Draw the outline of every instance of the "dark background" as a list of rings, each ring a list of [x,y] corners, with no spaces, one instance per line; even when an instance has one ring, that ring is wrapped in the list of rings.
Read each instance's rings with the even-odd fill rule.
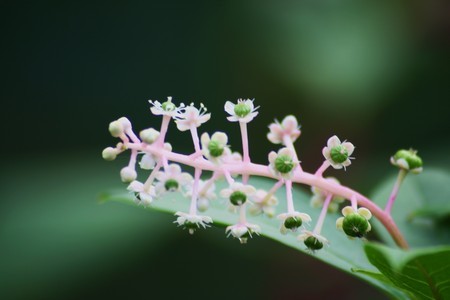
[[[1,156],[0,241],[0,294],[5,299],[153,298],[160,299],[187,298],[282,299],[287,297],[317,299],[339,296],[346,299],[378,299],[382,296],[373,288],[302,254],[262,238],[253,240],[245,248],[224,237],[223,229],[212,229],[191,237],[171,224],[173,217],[158,213],[151,213],[114,203],[99,205],[96,198],[101,192],[122,187],[118,173],[127,158],[111,163],[101,161],[101,149],[114,143],[107,130],[108,122],[122,116],[129,116],[136,130],[159,125],[160,120],[149,113],[148,99],[161,100],[173,95],[175,102],[203,102],[214,115],[199,131],[226,130],[234,149],[240,150],[239,127],[227,122],[223,106],[225,101],[254,97],[261,113],[249,126],[252,160],[267,164],[267,153],[275,147],[266,140],[267,124],[290,113],[296,115],[302,125],[302,135],[296,145],[304,169],[312,171],[321,164],[321,148],[333,133],[356,144],[355,161],[345,174],[329,172],[367,195],[386,176],[396,173],[387,160],[399,148],[417,148],[427,167],[449,168],[450,34],[449,3],[443,0],[315,1],[132,1],[85,2],[71,1],[1,2],[1,109],[3,120]],[[178,133],[174,125],[167,136],[177,152],[192,152],[188,133]]]

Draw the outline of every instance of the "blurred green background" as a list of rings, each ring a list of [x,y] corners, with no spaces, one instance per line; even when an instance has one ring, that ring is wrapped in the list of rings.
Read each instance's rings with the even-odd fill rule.
[[[159,125],[160,120],[149,113],[148,99],[161,100],[172,95],[176,102],[203,102],[214,115],[199,131],[227,130],[234,149],[240,149],[239,127],[227,122],[223,107],[224,101],[239,98],[255,98],[261,112],[249,127],[253,161],[267,163],[267,153],[275,147],[266,140],[267,126],[274,118],[282,119],[287,114],[296,114],[302,125],[302,135],[296,146],[304,168],[312,172],[321,162],[321,149],[329,136],[335,134],[354,143],[356,159],[346,173],[329,172],[367,195],[385,176],[396,173],[387,160],[399,148],[415,147],[427,165],[449,169],[450,131],[448,126],[450,93],[450,28],[448,2],[443,0],[304,1],[111,1],[106,2],[52,1],[21,2],[4,0],[0,5],[1,39],[1,111],[4,119],[0,196],[0,299],[153,298],[283,299],[288,298],[323,299],[337,295],[344,299],[379,299],[385,296],[368,285],[297,252],[262,238],[255,239],[245,246],[225,237],[222,228],[203,231],[191,237],[171,223],[174,217],[160,213],[150,213],[115,203],[99,204],[96,199],[101,192],[125,187],[120,183],[119,170],[126,162],[125,156],[110,164],[101,160],[101,149],[115,143],[107,131],[108,122],[122,116],[129,117],[137,130]],[[178,152],[192,152],[188,133],[178,133],[173,125],[167,136]]]

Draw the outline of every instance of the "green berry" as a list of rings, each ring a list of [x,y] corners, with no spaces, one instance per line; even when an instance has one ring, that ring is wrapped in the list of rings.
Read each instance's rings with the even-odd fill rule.
[[[294,164],[293,160],[290,156],[286,155],[279,155],[275,160],[275,167],[278,172],[285,174],[285,173],[289,173],[293,169],[295,164]]]
[[[330,155],[332,159],[335,163],[341,163],[345,162],[348,158],[348,152],[346,148],[341,145],[340,145],[333,147],[330,152]]]
[[[167,191],[175,191],[179,188],[179,184],[176,180],[172,179],[168,179],[165,183],[164,186]]]
[[[411,150],[406,150],[402,149],[404,150],[399,150],[394,156],[395,161],[396,160],[403,159],[408,163],[409,169],[414,169],[422,167],[423,165],[422,159],[417,155],[417,151],[410,149]]]
[[[208,149],[210,153],[211,156],[215,157],[219,157],[223,154],[224,150],[224,148],[219,142],[212,140],[211,140],[208,145]]]
[[[344,217],[344,219],[342,229],[348,236],[352,237],[356,237],[360,238],[364,236],[369,230],[369,224],[366,218],[356,213],[352,213]]]
[[[140,193],[139,192],[135,192],[134,194],[137,200],[141,201]]]
[[[167,101],[163,103],[162,104],[162,109],[165,111],[172,111],[176,109],[176,107],[171,101]]]
[[[247,197],[246,194],[240,191],[234,191],[230,196],[230,202],[234,205],[239,206],[237,205],[241,205],[246,202]]]
[[[302,219],[298,217],[288,217],[284,222],[284,226],[288,229],[294,230],[301,226],[302,224]]]
[[[304,243],[307,248],[311,250],[319,250],[323,248],[323,243],[319,241],[316,237],[310,236],[309,237],[305,239]]]
[[[186,228],[190,230],[195,230],[199,228],[198,224],[193,222],[187,221],[182,225]]]
[[[234,110],[235,114],[239,117],[243,117],[247,116],[250,112],[251,110],[249,106],[244,103],[239,103],[234,106]]]

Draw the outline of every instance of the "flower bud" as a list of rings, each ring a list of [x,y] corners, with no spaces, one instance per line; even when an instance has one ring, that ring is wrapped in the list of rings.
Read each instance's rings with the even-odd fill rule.
[[[135,170],[132,168],[127,166],[121,169],[120,174],[122,182],[127,183],[129,183],[133,181],[137,178],[137,174]]]
[[[109,130],[112,136],[115,137],[119,137],[124,133],[124,129],[123,124],[119,121],[118,120],[111,122],[109,125]]]
[[[120,121],[122,125],[124,129],[124,130],[131,129],[132,125],[131,127],[131,123],[126,117],[122,117],[118,119],[119,123]]]
[[[142,141],[148,144],[151,144],[155,142],[159,136],[160,134],[158,131],[152,128],[147,129],[143,130],[140,133],[140,137]]]
[[[102,151],[102,155],[103,159],[108,160],[106,161],[111,161],[116,159],[117,155],[117,151],[116,149],[111,147],[107,147]]]
[[[408,150],[406,150],[402,149],[402,150],[397,151],[395,155],[391,158],[391,163],[396,166],[402,169],[413,172],[414,173],[420,173],[422,170],[423,163],[421,158],[417,155],[417,151],[412,149]]]

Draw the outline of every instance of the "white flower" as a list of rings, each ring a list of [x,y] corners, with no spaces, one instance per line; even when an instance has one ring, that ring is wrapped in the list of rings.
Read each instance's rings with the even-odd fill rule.
[[[304,223],[308,223],[311,221],[311,217],[308,214],[302,213],[296,211],[292,213],[284,213],[277,216],[278,219],[281,220],[280,232],[283,234],[288,234],[286,233],[290,230],[294,232]]]
[[[252,204],[249,208],[249,212],[254,215],[258,215],[263,213],[269,217],[273,217],[275,213],[275,207],[278,203],[278,202],[277,198],[273,195],[269,196],[267,192],[264,190],[260,189],[255,192],[251,198],[252,200]]]
[[[210,226],[209,224],[213,222],[210,216],[192,215],[187,213],[179,212],[178,212],[174,214],[179,217],[177,219],[174,223],[177,223],[178,225],[188,229],[190,234],[193,234],[197,229],[201,228],[205,228]]]
[[[241,183],[237,182],[233,182],[228,188],[221,190],[220,195],[224,198],[228,198],[232,204],[236,206],[244,204],[247,200],[249,196],[253,195],[256,191],[256,190],[253,186],[249,185],[245,185]]]
[[[167,101],[162,103],[158,102],[160,101],[155,101],[149,100],[149,102],[152,106],[151,108],[151,112],[155,115],[166,115],[171,117],[175,117],[179,112],[180,108],[184,107],[184,104],[181,104],[178,108],[172,101],[172,97],[167,97]]]
[[[275,119],[275,123],[270,124],[269,127],[270,132],[266,135],[269,141],[275,144],[284,144],[284,136],[289,136],[289,137],[293,143],[301,134],[300,127],[297,120],[295,116],[289,115],[284,118],[281,124]]]
[[[333,168],[338,169],[344,168],[350,165],[351,163],[350,159],[353,158],[349,156],[353,153],[355,146],[349,142],[345,142],[345,140],[342,144],[338,137],[336,135],[328,139],[327,143],[327,147],[323,148],[322,152],[325,158],[330,163]]]
[[[142,157],[139,163],[141,169],[149,170],[154,168],[156,164],[157,160],[157,159],[154,155],[149,153],[145,153]],[[172,151],[172,147],[170,143],[164,143],[164,149],[168,151]]]
[[[248,237],[252,237],[252,233],[253,234],[259,235],[261,231],[260,227],[258,225],[247,223],[240,223],[226,227],[227,238],[231,235],[236,238],[243,244],[247,242]]]
[[[288,179],[292,177],[293,172],[298,165],[298,161],[294,160],[295,154],[291,149],[287,148],[282,148],[276,154],[274,151],[270,152],[268,157],[269,163],[269,168],[272,173],[276,176],[280,176],[286,179]]]
[[[176,164],[171,164],[163,170],[165,171],[160,171],[156,174],[156,178],[159,182],[155,185],[156,191],[158,196],[166,192],[171,192],[180,191],[182,187],[191,184],[193,180],[192,176],[188,173],[182,171],[180,165]]]
[[[231,154],[231,152],[227,146],[228,138],[226,134],[222,132],[216,132],[210,137],[208,133],[203,133],[201,137],[202,151],[203,155],[209,160],[215,163],[219,163],[227,156]]]
[[[313,186],[311,188],[313,195],[310,202],[311,207],[315,208],[319,208],[322,207],[328,194],[328,192],[322,190],[317,187]],[[328,211],[331,212],[335,212],[337,211],[339,207],[339,203],[342,203],[344,200],[344,198],[340,196],[333,195],[332,199],[328,207]],[[339,185],[340,183],[336,178],[332,177],[325,178],[325,181],[326,180],[333,184]]]
[[[310,251],[314,252],[314,251],[322,249],[324,245],[329,245],[329,241],[326,238],[319,234],[306,230],[302,230],[302,233],[296,238],[299,240],[304,242],[304,243]]]
[[[243,123],[247,123],[253,120],[254,117],[258,115],[258,113],[256,110],[260,107],[254,107],[253,100],[247,99],[248,100],[238,99],[236,104],[229,101],[226,102],[224,108],[226,112],[230,115],[227,119],[232,122],[236,122],[238,121]]]
[[[206,122],[210,119],[211,115],[210,113],[205,114],[207,110],[202,103],[199,109],[195,108],[192,103],[191,105],[181,109],[179,114],[175,116],[177,127],[180,131],[185,131],[189,130],[192,126],[197,127]]]
[[[155,192],[155,188],[154,186],[150,186],[149,190],[145,190],[144,185],[144,184],[138,181],[134,181],[130,183],[130,184],[127,188],[128,191],[134,192],[136,198],[135,199],[136,203],[139,204],[146,206],[150,205],[156,195]]]
[[[206,211],[209,207],[209,202],[212,200],[216,199],[215,189],[215,185],[212,181],[212,183],[208,183],[200,179],[198,187],[197,203],[197,207],[199,211]],[[188,197],[192,197],[193,185],[187,185],[186,187],[187,191],[186,194]],[[205,185],[208,184],[208,186]]]

